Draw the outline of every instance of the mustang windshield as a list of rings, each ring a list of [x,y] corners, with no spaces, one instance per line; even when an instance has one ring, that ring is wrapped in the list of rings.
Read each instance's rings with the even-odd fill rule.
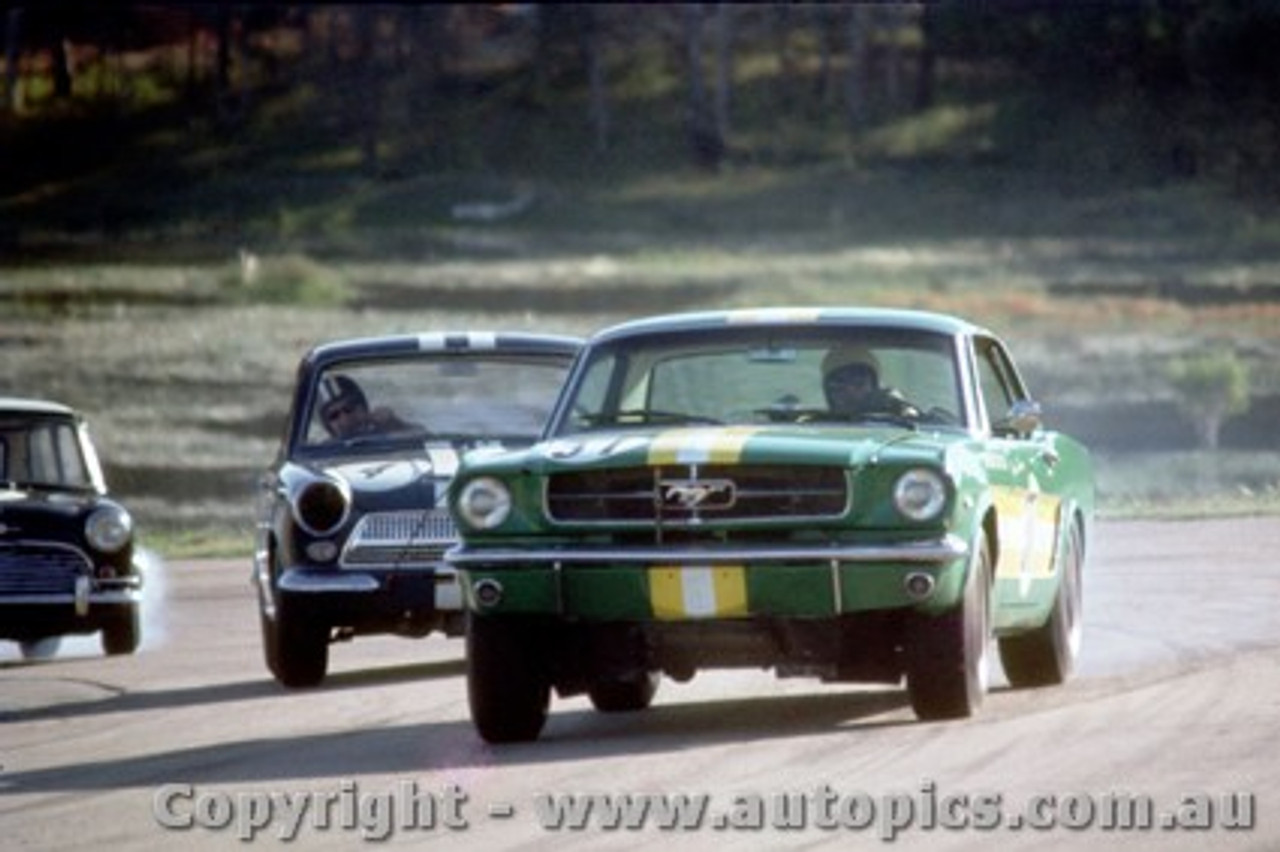
[[[791,329],[730,327],[722,330],[664,334],[595,347],[560,411],[553,432],[560,435],[623,427],[717,424],[823,423],[882,422],[904,426],[961,426],[963,410],[953,340],[945,335],[897,330],[846,328]]]
[[[533,442],[539,434],[565,375],[564,359],[511,358],[495,355],[487,357],[456,357],[370,360],[332,365],[317,375],[312,391],[303,444],[312,448],[415,439]]]

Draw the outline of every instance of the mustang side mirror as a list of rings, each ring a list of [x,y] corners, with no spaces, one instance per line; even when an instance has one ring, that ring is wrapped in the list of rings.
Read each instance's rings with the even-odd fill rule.
[[[1014,401],[1005,416],[993,424],[993,430],[997,435],[1020,437],[1029,436],[1042,426],[1042,406],[1034,400],[1028,399]]]

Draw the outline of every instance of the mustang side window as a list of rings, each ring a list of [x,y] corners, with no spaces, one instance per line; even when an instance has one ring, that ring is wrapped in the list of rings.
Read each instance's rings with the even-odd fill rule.
[[[1014,402],[1022,397],[1021,390],[1008,362],[998,345],[991,340],[978,341],[978,353],[977,361],[980,390],[989,423],[994,424],[1006,416]]]

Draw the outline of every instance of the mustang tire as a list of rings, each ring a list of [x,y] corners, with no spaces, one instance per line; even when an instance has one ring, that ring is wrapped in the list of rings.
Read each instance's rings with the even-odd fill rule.
[[[1079,526],[1073,523],[1068,534],[1063,558],[1061,579],[1050,618],[1043,626],[1033,631],[999,639],[999,653],[1006,678],[1013,687],[1022,688],[1054,685],[1064,683],[1073,673],[1079,655],[1082,637],[1083,587],[1083,541]]]
[[[913,710],[919,719],[927,721],[963,718],[973,715],[981,706],[989,683],[991,631],[990,616],[990,588],[991,562],[990,549],[985,534],[979,534],[961,603],[953,609],[940,615],[919,614],[911,619],[907,641],[907,686]]]
[[[607,713],[640,711],[649,708],[658,690],[661,674],[653,672],[647,672],[636,677],[605,679],[593,683],[587,692],[593,705],[598,711]]]
[[[536,740],[546,722],[550,700],[550,678],[547,673],[537,621],[523,619],[473,617],[469,619],[466,639],[468,696],[472,720],[481,738],[490,743],[526,742]]]
[[[101,643],[104,653],[110,656],[128,655],[134,653],[140,645],[141,637],[141,619],[138,605],[129,605],[118,612],[114,612],[104,624],[101,633]]]

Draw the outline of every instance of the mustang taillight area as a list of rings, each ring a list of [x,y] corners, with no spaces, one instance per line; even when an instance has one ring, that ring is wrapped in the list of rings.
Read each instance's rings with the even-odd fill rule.
[[[328,480],[318,480],[307,484],[297,494],[293,503],[295,519],[302,528],[315,535],[323,535],[333,531],[345,521],[349,511],[351,502],[348,494],[338,483]]]

